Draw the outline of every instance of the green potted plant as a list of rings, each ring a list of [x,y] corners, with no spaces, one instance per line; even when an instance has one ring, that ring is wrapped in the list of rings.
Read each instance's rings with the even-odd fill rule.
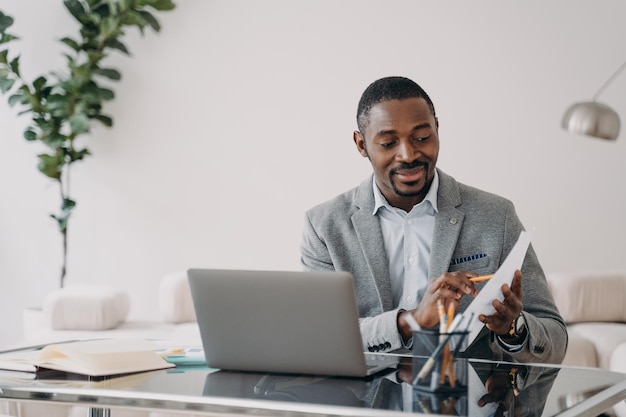
[[[161,27],[152,12],[172,10],[175,6],[171,0],[64,0],[65,7],[80,25],[78,38],[66,37],[60,40],[69,50],[65,54],[66,66],[63,70],[40,76],[30,82],[22,77],[20,69],[20,56],[12,57],[6,47],[7,43],[14,41],[19,38],[7,32],[14,22],[13,18],[0,11],[0,91],[8,96],[8,105],[21,107],[20,115],[28,115],[30,119],[23,136],[28,141],[43,143],[48,151],[38,155],[38,171],[58,184],[61,201],[60,210],[51,216],[56,222],[62,236],[63,253],[59,287],[63,288],[67,270],[68,236],[68,223],[76,203],[70,196],[70,167],[90,154],[88,148],[79,146],[76,139],[89,133],[93,123],[98,122],[110,128],[113,124],[112,118],[103,112],[103,103],[114,98],[114,91],[101,83],[105,81],[119,81],[122,77],[118,70],[104,66],[103,61],[113,50],[129,55],[129,50],[122,41],[125,27],[137,27],[143,34],[146,27],[158,32]]]

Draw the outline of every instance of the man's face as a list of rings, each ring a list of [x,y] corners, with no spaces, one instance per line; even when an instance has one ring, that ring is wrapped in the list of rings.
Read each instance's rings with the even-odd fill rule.
[[[423,200],[433,180],[439,150],[438,121],[431,111],[426,101],[420,97],[400,100],[389,100],[374,105],[371,109],[368,123],[364,132],[354,132],[354,141],[361,155],[368,157],[372,165],[377,185],[389,203],[408,212],[416,204]]]

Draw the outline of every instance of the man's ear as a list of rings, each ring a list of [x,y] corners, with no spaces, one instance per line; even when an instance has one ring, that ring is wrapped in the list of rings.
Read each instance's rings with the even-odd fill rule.
[[[358,131],[354,131],[353,134],[353,139],[359,153],[364,157],[368,157],[368,156],[365,144],[365,139],[363,135]]]

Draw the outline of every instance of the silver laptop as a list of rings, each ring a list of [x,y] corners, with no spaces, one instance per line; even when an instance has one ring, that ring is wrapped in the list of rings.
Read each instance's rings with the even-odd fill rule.
[[[227,370],[363,377],[394,366],[398,362],[392,358],[363,353],[352,275],[344,272],[310,272],[189,269],[188,278],[208,367]]]

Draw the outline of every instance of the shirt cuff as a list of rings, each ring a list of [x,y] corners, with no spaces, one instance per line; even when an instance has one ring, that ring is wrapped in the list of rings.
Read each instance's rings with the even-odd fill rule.
[[[526,343],[529,336],[528,332],[527,330],[524,340],[519,344],[512,345],[505,342],[501,339],[499,335],[495,335],[498,342],[503,348],[512,353],[518,352],[521,351]]]

